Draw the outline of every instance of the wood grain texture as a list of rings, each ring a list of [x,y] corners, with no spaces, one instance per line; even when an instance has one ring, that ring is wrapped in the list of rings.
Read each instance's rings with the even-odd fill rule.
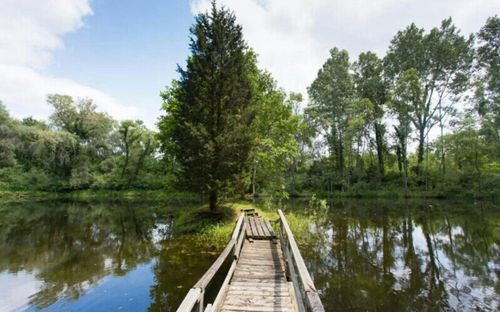
[[[253,312],[297,311],[297,303],[286,279],[283,257],[280,245],[268,240],[256,240],[252,242],[246,240],[241,251],[240,256],[230,282],[226,290],[223,303],[218,307],[217,311],[246,311]],[[255,238],[270,234],[265,222],[259,222],[258,217],[253,220],[249,220],[249,224],[255,225],[257,232]],[[266,237],[270,240],[270,235]]]
[[[251,239],[268,241],[276,238],[275,232],[269,222],[269,221],[259,216],[245,216],[245,224],[247,225],[246,230],[246,236]]]
[[[188,293],[179,307],[177,312],[192,312],[196,305],[197,310],[207,312],[225,311],[272,312],[278,311],[301,312],[305,310],[316,312],[324,312],[324,309],[288,224],[282,211],[278,209],[280,225],[277,229],[279,234],[279,241],[270,222],[261,217],[253,210],[247,210],[238,219],[230,241],[218,258]],[[205,289],[210,283],[212,279],[230,255],[234,256],[231,265],[213,303],[207,305],[204,310]],[[303,296],[301,289],[305,292]]]

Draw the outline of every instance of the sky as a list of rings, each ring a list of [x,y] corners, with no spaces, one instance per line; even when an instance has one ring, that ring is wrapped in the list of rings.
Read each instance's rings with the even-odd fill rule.
[[[21,118],[29,116],[46,119],[52,111],[46,103],[46,94],[57,93],[93,99],[99,108],[117,119],[142,119],[153,129],[161,112],[160,91],[178,76],[177,65],[184,66],[188,55],[189,30],[196,14],[203,12],[209,7],[210,0],[0,0],[0,99],[12,115]],[[235,12],[238,22],[242,25],[245,39],[258,54],[260,67],[269,70],[284,90],[306,93],[307,87],[313,80],[332,47],[346,49],[354,61],[360,52],[371,50],[383,57],[395,33],[413,22],[428,30],[439,25],[441,20],[450,16],[464,34],[477,32],[489,16],[500,14],[500,0],[243,0],[218,0]]]

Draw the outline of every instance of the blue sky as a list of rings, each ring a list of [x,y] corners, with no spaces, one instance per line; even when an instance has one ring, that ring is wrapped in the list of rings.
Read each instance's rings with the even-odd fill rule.
[[[189,30],[195,15],[206,10],[210,4],[208,0],[0,0],[0,98],[14,117],[32,116],[46,120],[52,110],[45,102],[47,93],[59,93],[94,99],[100,110],[106,111],[116,119],[142,119],[153,129],[160,112],[161,100],[158,93],[177,76],[176,64],[184,65],[188,54]],[[451,16],[458,27],[466,34],[477,32],[489,16],[500,13],[500,0],[241,0],[217,0],[235,12],[247,42],[259,54],[259,65],[268,70],[285,90],[304,93],[328,55],[329,48],[335,47],[348,50],[353,61],[361,51],[371,50],[383,56],[394,34],[412,22],[428,30],[439,25],[442,19]]]
[[[193,18],[187,1],[170,1],[144,0],[138,1],[104,0],[92,2],[93,15],[85,17],[83,27],[76,32],[68,34],[64,37],[65,48],[57,51],[54,55],[54,61],[47,70],[50,75],[70,77],[81,83],[91,87],[104,90],[126,106],[140,106],[150,119],[159,113],[161,101],[159,91],[175,77],[177,64],[183,64],[188,54],[188,43],[189,29]]]
[[[159,92],[177,76],[177,64],[183,65],[188,55],[189,30],[194,18],[188,1],[130,0],[51,0],[52,4],[41,4],[34,0],[5,0],[11,12],[0,13],[0,26],[10,24],[10,33],[16,34],[20,39],[12,38],[10,43],[3,43],[11,53],[0,52],[0,98],[15,117],[33,116],[46,119],[52,110],[45,104],[45,95],[52,92],[65,93],[79,97],[89,97],[94,99],[100,110],[104,110],[117,119],[134,118],[144,119],[152,128],[160,114],[161,100]],[[29,24],[16,23],[19,19],[26,19]]]

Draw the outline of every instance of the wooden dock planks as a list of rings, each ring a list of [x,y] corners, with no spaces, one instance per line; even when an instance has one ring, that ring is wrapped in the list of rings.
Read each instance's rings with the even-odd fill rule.
[[[297,304],[294,297],[293,288],[286,278],[285,271],[285,266],[280,245],[270,240],[258,240],[251,242],[247,240],[244,244],[234,272],[229,285],[224,296],[223,302],[220,307],[219,311],[233,312],[237,311],[260,312],[287,311],[297,311]],[[257,222],[253,223],[257,226]]]
[[[245,221],[247,225],[246,234],[247,238],[258,240],[268,240],[275,239],[276,237],[275,233],[269,221],[262,218],[258,216],[245,216]]]
[[[280,237],[279,242],[269,221],[262,218],[252,209],[245,209],[243,214],[239,217],[229,243],[213,264],[188,293],[176,312],[192,312],[196,310],[207,312],[225,311],[229,312],[246,311],[250,312],[301,311],[306,307],[308,311],[317,312],[325,312],[318,293],[308,272],[287,221],[282,211],[278,210],[279,217]],[[220,269],[223,263],[232,257],[231,265],[213,303],[204,304],[206,288],[214,276]],[[281,243],[286,244],[286,248],[282,249]],[[297,267],[296,275],[293,262]],[[287,258],[285,263],[284,251]]]

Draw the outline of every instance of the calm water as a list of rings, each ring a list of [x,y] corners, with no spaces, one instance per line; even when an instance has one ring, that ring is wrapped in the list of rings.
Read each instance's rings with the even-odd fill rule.
[[[344,202],[332,202],[327,210],[314,214],[314,222],[309,224],[307,232],[300,246],[316,285],[320,292],[327,311],[467,311],[471,310],[498,311],[500,290],[500,217],[497,203],[480,204],[436,201],[381,201],[349,200]],[[306,204],[298,202],[288,205],[288,210],[309,214]]]
[[[187,236],[175,237],[171,230],[172,219],[168,217],[174,208],[157,203],[122,202],[118,203],[44,202],[25,202],[12,204],[0,204],[0,311],[34,310],[53,311],[174,311],[185,294],[217,257],[217,251],[202,244],[203,240]],[[500,266],[500,213],[496,204],[433,202],[356,201],[350,200],[342,203],[331,203],[330,208],[314,213],[308,211],[306,202],[291,202],[285,205],[285,209],[299,214],[314,215],[312,223],[306,224],[300,247],[323,299],[327,311],[363,311],[498,310],[500,288],[499,284]]]

